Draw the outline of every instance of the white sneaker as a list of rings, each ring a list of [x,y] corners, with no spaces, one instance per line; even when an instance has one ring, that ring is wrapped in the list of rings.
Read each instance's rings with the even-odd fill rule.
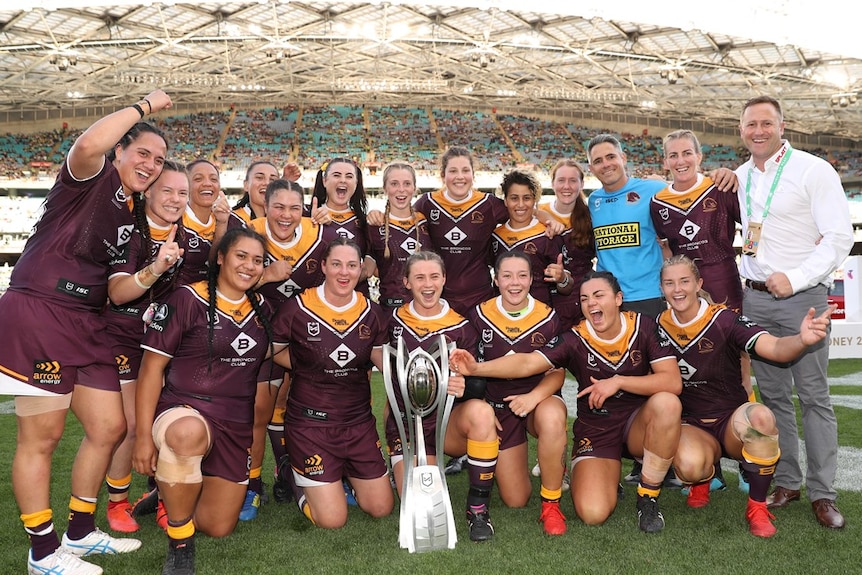
[[[78,540],[70,540],[65,532],[60,546],[73,554],[80,557],[95,555],[110,555],[122,553],[126,553],[137,550],[141,545],[141,540],[130,538],[116,538],[96,528],[96,529],[83,538]]]
[[[84,561],[61,546],[53,553],[36,562],[32,557],[32,549],[28,557],[28,575],[102,575],[103,569],[96,565]]]

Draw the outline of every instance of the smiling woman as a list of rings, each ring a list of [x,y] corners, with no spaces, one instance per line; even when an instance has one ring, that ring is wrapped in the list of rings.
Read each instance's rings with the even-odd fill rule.
[[[168,145],[160,130],[140,120],[147,114],[170,108],[172,99],[159,89],[140,101],[96,121],[75,141],[45,202],[45,210],[12,274],[9,290],[0,301],[0,331],[8,335],[0,352],[0,392],[16,395],[18,434],[12,476],[14,491],[31,544],[28,565],[29,572],[72,572],[95,575],[103,570],[79,559],[80,555],[125,553],[140,548],[140,540],[112,538],[95,527],[96,500],[112,453],[124,435],[125,427],[119,381],[102,310],[107,299],[109,263],[122,254],[132,236],[134,221],[127,202],[148,189],[161,173]],[[65,428],[66,415],[71,405],[87,433],[74,464],[68,530],[61,545],[53,525],[49,494],[52,455]]]

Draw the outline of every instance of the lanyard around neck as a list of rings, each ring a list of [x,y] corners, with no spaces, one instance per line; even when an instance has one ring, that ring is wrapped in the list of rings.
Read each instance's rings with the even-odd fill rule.
[[[786,151],[779,162],[777,170],[772,182],[764,207],[760,222],[762,223],[767,217],[773,197],[778,185],[783,170],[792,153],[792,148],[787,145]],[[746,195],[746,211],[747,217],[750,221],[752,213],[751,200],[750,194],[751,178],[754,167],[753,165],[748,169],[748,174],[745,191]]]

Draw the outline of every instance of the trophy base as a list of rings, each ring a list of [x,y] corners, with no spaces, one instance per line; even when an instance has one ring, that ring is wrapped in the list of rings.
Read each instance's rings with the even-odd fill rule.
[[[409,529],[410,533],[402,533],[400,539],[403,547],[408,548],[410,552],[422,552],[455,547],[456,539],[453,514],[447,487],[438,465],[426,465],[413,468],[401,505],[409,506],[406,515],[409,520],[401,522],[401,529]]]

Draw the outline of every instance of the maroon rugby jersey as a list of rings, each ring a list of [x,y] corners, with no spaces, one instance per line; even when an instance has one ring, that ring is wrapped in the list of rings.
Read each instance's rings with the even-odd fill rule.
[[[675,359],[668,340],[660,338],[655,322],[649,317],[630,311],[621,312],[623,324],[623,333],[613,341],[606,341],[598,338],[586,320],[552,340],[547,347],[538,351],[554,366],[567,368],[577,379],[580,391],[592,385],[590,378],[605,379],[618,375],[629,376],[641,376],[650,374],[650,365],[655,362]],[[646,401],[646,397],[621,390],[605,401],[603,407],[606,411],[629,410],[638,407]],[[603,416],[591,413],[587,395],[577,399],[578,418],[588,420]]]
[[[465,200],[456,202],[447,198],[444,190],[424,194],[414,203],[415,210],[424,214],[428,219],[428,228],[434,250],[441,255],[446,267],[447,279],[443,294],[454,310],[466,315],[472,307],[494,296],[489,265],[489,255],[491,236],[497,225],[505,222],[508,218],[508,213],[502,200],[492,195],[474,190]]]
[[[184,228],[185,240],[183,259],[183,264],[180,270],[179,284],[184,285],[207,279],[208,262],[216,229],[216,221],[214,216],[210,216],[208,222],[201,222],[195,215],[191,206],[187,206],[182,219],[182,224]]]
[[[421,347],[427,351],[433,344],[439,341],[439,336],[443,335],[448,343],[454,342],[458,348],[473,352],[476,348],[477,338],[476,331],[469,321],[452,309],[443,299],[443,308],[439,314],[431,317],[427,317],[416,314],[411,303],[406,304],[392,311],[389,326],[389,342],[392,347],[397,349],[397,338],[402,337],[405,343],[405,350],[409,352]],[[403,407],[403,402],[397,381],[395,381],[395,393],[399,405]]]
[[[293,268],[291,276],[283,282],[270,282],[260,287],[258,291],[277,307],[284,301],[301,293],[304,289],[317,286],[323,283],[324,277],[321,267],[321,261],[328,244],[338,236],[330,226],[314,225],[310,218],[303,217],[297,228],[295,238],[289,242],[283,243],[274,239],[267,229],[266,218],[257,218],[248,225],[267,240],[267,250],[264,262],[266,266],[281,260],[289,262]]]
[[[497,227],[492,236],[492,259],[496,260],[500,254],[516,250],[524,253],[530,258],[532,277],[530,293],[534,298],[546,304],[551,305],[551,289],[555,284],[545,281],[544,270],[550,263],[555,263],[563,248],[561,235],[549,239],[545,234],[546,226],[534,218],[532,224],[522,229],[512,229],[507,222]]]
[[[387,307],[397,307],[413,298],[411,293],[404,285],[404,266],[409,256],[420,249],[431,250],[432,246],[425,217],[417,212],[415,218],[401,219],[390,215],[388,244],[390,252],[389,257],[385,257],[384,238],[387,226],[374,227],[369,230],[370,253],[377,263],[377,274],[379,278],[380,304]]]
[[[659,317],[659,329],[670,342],[673,350],[677,357],[683,382],[683,390],[680,397],[683,407],[683,414],[698,417],[718,417],[728,414],[749,400],[741,382],[740,352],[752,351],[757,338],[767,332],[747,318],[721,305],[709,305],[703,300],[696,320],[680,326],[671,309],[662,312]]]
[[[136,348],[143,338],[144,326],[142,319],[144,312],[151,303],[164,303],[167,297],[179,284],[182,267],[186,265],[185,254],[157,279],[153,287],[139,298],[123,304],[117,305],[111,302],[105,313],[108,324],[107,328],[116,341],[127,345],[133,342]],[[154,259],[169,234],[170,230],[157,228],[150,226],[151,244],[150,254],[143,254],[143,237],[137,228],[122,255],[111,262],[109,279],[119,275],[133,275]],[[186,247],[190,235],[183,233],[175,236],[181,247]]]
[[[66,162],[61,166],[59,175],[45,201],[45,209],[14,268],[8,289],[38,296],[75,309],[98,312],[107,302],[107,283],[109,263],[120,255],[133,234],[134,222],[116,167],[106,159],[102,170],[95,177],[82,181],[75,180],[69,172]]]
[[[208,294],[206,281],[187,286],[182,286],[170,295],[165,303],[158,309],[141,345],[146,350],[172,358],[165,373],[165,386],[158,401],[157,414],[176,405],[188,405],[214,419],[251,424],[259,367],[269,349],[269,343],[263,326],[246,297],[236,303],[217,295],[217,302],[211,356],[208,347]],[[256,294],[266,314],[272,312],[262,296]]]
[[[502,298],[498,296],[475,307],[470,317],[480,335],[477,356],[482,361],[495,359],[513,353],[528,353],[545,347],[559,333],[559,323],[556,315],[550,307],[534,298],[529,299],[526,312],[519,317],[512,317],[502,308]],[[487,379],[486,398],[498,404],[503,403],[503,398],[515,394],[524,394],[530,392],[544,377],[544,373],[519,379]]]
[[[288,344],[292,369],[292,379],[289,395],[287,420],[317,427],[349,424],[366,421],[372,417],[370,384],[368,374],[372,349],[386,344],[387,328],[376,305],[357,291],[352,304],[335,309],[322,299],[323,286],[307,289],[298,296],[290,299],[280,307],[273,321],[275,342]]]
[[[651,216],[659,236],[667,239],[672,253],[686,255],[695,262],[704,281],[704,288],[716,302],[725,303],[736,309],[741,308],[742,292],[733,244],[735,232],[735,223],[740,221],[739,204],[735,193],[720,192],[709,177],[699,176],[697,185],[688,191],[678,192],[669,186],[655,195],[650,204]]]

